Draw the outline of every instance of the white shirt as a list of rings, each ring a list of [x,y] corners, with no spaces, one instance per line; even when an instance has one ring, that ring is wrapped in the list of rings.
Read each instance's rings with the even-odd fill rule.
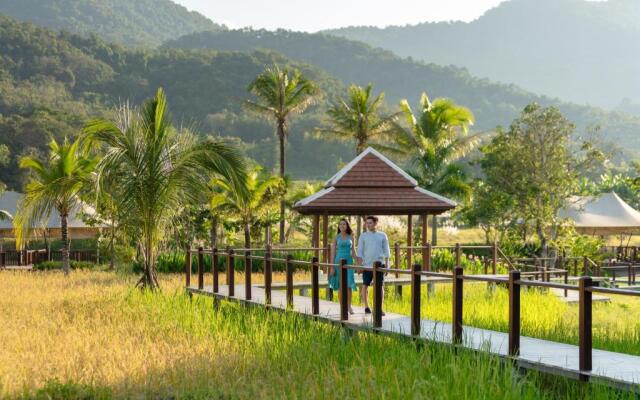
[[[384,264],[385,258],[390,258],[390,250],[387,236],[384,232],[374,231],[376,232],[366,231],[361,234],[358,241],[357,252],[357,256],[363,259],[363,266],[372,266],[374,262],[379,261]]]

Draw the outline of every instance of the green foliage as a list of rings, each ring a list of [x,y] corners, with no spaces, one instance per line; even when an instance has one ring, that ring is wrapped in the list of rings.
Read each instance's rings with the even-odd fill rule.
[[[384,117],[379,114],[384,102],[384,91],[374,97],[372,93],[373,87],[370,83],[366,88],[355,85],[349,87],[346,98],[335,101],[332,106],[328,109],[327,113],[331,127],[326,129],[318,129],[315,133],[317,137],[355,142],[355,153],[359,154],[364,151],[371,141],[385,141],[390,140],[394,129],[395,114]]]
[[[480,163],[486,177],[485,182],[489,190],[497,192],[502,209],[494,210],[503,219],[510,218],[512,224],[520,224],[531,227],[541,241],[543,252],[547,250],[548,230],[558,224],[557,217],[558,210],[564,206],[565,202],[576,190],[578,175],[578,158],[568,149],[569,140],[575,128],[556,108],[543,108],[535,103],[525,108],[520,118],[514,121],[507,132],[500,130],[490,143],[482,148],[484,156]]]
[[[55,270],[63,270],[63,263],[60,261],[44,261],[33,266],[34,270],[42,271]],[[98,266],[94,263],[90,262],[74,261],[70,261],[70,267],[72,270],[83,269],[92,269]]]
[[[245,162],[236,148],[218,140],[200,140],[188,132],[177,130],[173,127],[165,94],[162,89],[158,89],[156,96],[146,101],[138,112],[123,107],[117,121],[94,120],[85,127],[85,136],[88,142],[103,146],[105,155],[98,165],[99,185],[104,181],[116,183],[122,194],[116,199],[117,207],[126,218],[123,222],[128,226],[144,253],[145,272],[140,284],[154,288],[158,285],[155,269],[158,248],[178,211],[187,205],[203,204],[206,200],[207,184],[213,178],[223,178],[237,188],[242,188],[246,179]]]
[[[446,196],[450,196],[460,200],[468,200],[471,195],[471,187],[468,183],[468,178],[462,164],[457,162],[476,146],[480,139],[476,136],[467,136],[468,126],[473,125],[474,117],[470,110],[448,99],[437,99],[432,102],[424,92],[421,97],[419,113],[415,114],[406,100],[401,101],[400,106],[408,128],[406,129],[398,125],[396,143],[392,151],[397,152],[410,159],[411,168],[409,172],[418,182],[419,186],[436,193]]]
[[[290,58],[318,66],[343,82],[364,86],[370,83],[385,92],[387,101],[394,103],[406,98],[419,98],[425,82],[432,97],[450,98],[468,107],[476,117],[476,127],[481,131],[491,130],[500,125],[506,125],[515,118],[526,105],[535,102],[548,106],[558,107],[570,119],[576,123],[579,133],[591,126],[599,126],[610,142],[625,143],[625,154],[632,157],[634,149],[640,148],[640,136],[635,134],[640,128],[640,118],[626,114],[606,111],[602,109],[563,102],[555,98],[539,96],[513,85],[501,84],[472,76],[468,70],[451,66],[452,62],[443,62],[444,66],[435,65],[430,55],[427,63],[401,57],[387,51],[372,47],[362,43],[320,33],[312,34],[286,31],[244,30],[196,33],[166,43],[164,47],[175,47],[189,49],[210,49],[244,51],[267,48],[275,50]],[[494,58],[485,55],[474,60],[484,60],[494,67],[506,64],[496,64]],[[416,35],[402,42],[413,49],[416,45]],[[469,52],[458,52],[464,60],[454,65],[467,65]],[[515,71],[507,68],[497,81],[511,82],[503,78]],[[440,40],[421,40],[422,44],[438,44]],[[575,74],[576,68],[566,68],[571,74]],[[518,43],[517,51],[522,51],[522,44]],[[592,81],[592,75],[588,75],[588,81]],[[511,57],[510,61],[521,57]],[[545,62],[553,61],[545,57]]]
[[[182,35],[194,32],[223,29],[220,25],[214,23],[199,13],[189,11],[184,7],[168,0],[137,0],[133,2],[125,0],[49,0],[44,3],[38,0],[5,0],[0,5],[0,12],[20,20],[33,22],[55,30],[61,29],[84,35],[96,34],[107,40],[128,45],[137,46],[145,45],[152,46],[158,45],[166,40],[176,38]]]

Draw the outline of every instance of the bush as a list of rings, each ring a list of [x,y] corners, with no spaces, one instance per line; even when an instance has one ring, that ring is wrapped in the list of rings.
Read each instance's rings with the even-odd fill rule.
[[[34,265],[32,269],[40,271],[58,270],[62,270],[62,261],[46,261]],[[76,269],[92,269],[98,266],[94,263],[90,262],[86,262],[70,261],[70,268],[75,270]]]

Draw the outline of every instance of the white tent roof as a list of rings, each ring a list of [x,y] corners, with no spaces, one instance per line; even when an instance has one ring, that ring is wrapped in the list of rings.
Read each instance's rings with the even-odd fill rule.
[[[97,228],[105,225],[100,224],[96,227],[90,226],[81,220],[82,214],[91,215],[95,214],[95,209],[83,203],[81,206],[76,206],[68,218],[68,225],[70,232],[74,231],[83,231],[86,233],[91,230],[97,231]],[[18,204],[23,194],[11,191],[7,191],[0,194],[0,210],[4,210],[13,216],[15,216]],[[52,213],[48,221],[41,220],[31,228],[36,229],[46,229],[55,230],[60,228],[61,224],[60,216],[56,213]],[[12,235],[13,227],[12,221],[0,219],[0,236],[7,236],[10,230]]]
[[[597,197],[591,196],[575,196],[571,198],[568,205],[558,213],[559,218],[567,218],[573,221],[578,232],[587,234],[600,235],[623,234],[631,234],[640,232],[640,212],[634,209],[621,199],[615,192],[603,194]]]

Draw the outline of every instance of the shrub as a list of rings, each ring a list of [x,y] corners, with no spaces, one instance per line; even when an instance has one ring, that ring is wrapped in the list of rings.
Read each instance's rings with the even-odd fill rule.
[[[55,270],[62,269],[62,261],[46,261],[34,265],[33,268],[35,270],[42,271]],[[70,261],[70,269],[91,269],[97,266],[95,263],[90,262],[86,262]]]

